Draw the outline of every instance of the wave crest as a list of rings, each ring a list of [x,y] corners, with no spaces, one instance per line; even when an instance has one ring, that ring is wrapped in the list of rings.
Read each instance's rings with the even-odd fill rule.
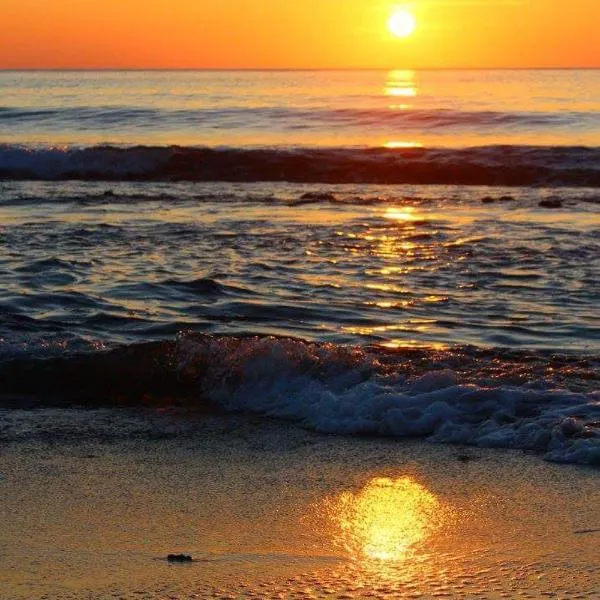
[[[143,344],[104,353],[39,360],[15,360],[0,366],[0,380],[3,384],[5,406],[9,393],[35,395],[39,402],[63,405],[74,402],[88,406],[181,403],[203,409],[252,413],[291,421],[317,431],[335,434],[363,434],[402,437],[423,437],[431,441],[528,450],[541,453],[550,461],[600,465],[600,392],[597,388],[599,357],[583,358],[501,350],[480,350],[468,348],[390,351],[374,347],[358,347],[306,342],[298,339],[248,336],[210,336],[188,333],[174,342]],[[10,405],[22,406],[22,398]]]
[[[600,148],[574,147],[490,146],[457,149],[445,148],[248,148],[166,147],[138,146],[132,147],[98,146],[82,148],[36,147],[5,144],[0,146],[0,178],[34,180],[179,181],[222,181],[243,182],[276,181],[319,183],[454,184],[460,185],[600,187]]]

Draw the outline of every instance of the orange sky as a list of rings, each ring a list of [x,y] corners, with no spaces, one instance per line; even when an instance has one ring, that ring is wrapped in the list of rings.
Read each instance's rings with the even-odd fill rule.
[[[0,0],[0,68],[296,68],[551,67],[600,67],[600,0],[415,0],[411,2],[375,0]],[[410,7],[418,21],[418,30],[409,40],[394,39],[387,31],[386,21],[398,4]]]

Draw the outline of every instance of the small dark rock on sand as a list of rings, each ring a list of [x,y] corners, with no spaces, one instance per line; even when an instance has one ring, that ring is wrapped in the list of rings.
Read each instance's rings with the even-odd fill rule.
[[[192,558],[191,555],[183,554],[169,554],[167,557],[167,561],[170,562],[179,563],[183,563],[192,562]]]

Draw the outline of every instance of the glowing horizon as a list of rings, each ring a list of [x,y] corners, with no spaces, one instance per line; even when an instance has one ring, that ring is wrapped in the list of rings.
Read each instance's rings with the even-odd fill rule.
[[[388,24],[399,4],[388,0],[365,3],[360,0],[345,0],[342,11],[339,0],[324,0],[309,7],[300,0],[263,0],[260,4],[249,0],[231,0],[228,4],[206,0],[158,0],[150,6],[141,0],[89,0],[77,3],[72,0],[3,0],[3,18],[0,22],[0,68],[7,69],[358,69],[549,68],[600,68],[600,44],[595,27],[600,20],[600,1],[581,0],[567,12],[561,4],[540,0],[457,0],[449,3],[438,0],[414,0],[408,5],[399,5],[418,24],[414,29],[406,16],[398,17],[400,33],[411,30],[406,36],[394,37]]]

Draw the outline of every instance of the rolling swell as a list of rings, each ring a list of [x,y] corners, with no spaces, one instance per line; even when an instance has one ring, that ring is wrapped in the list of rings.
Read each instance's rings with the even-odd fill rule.
[[[103,106],[79,106],[38,108],[16,107],[0,107],[0,122],[33,122],[40,126],[57,125],[78,129],[93,127],[97,129],[109,129],[116,125],[124,127],[153,127],[158,121],[170,123],[174,126],[203,124],[239,129],[247,127],[249,120],[259,129],[277,126],[294,130],[301,123],[303,129],[317,129],[327,125],[361,126],[398,125],[410,128],[427,129],[450,128],[458,126],[472,127],[485,126],[489,127],[510,126],[536,127],[594,122],[595,113],[582,111],[567,114],[541,111],[508,112],[491,110],[476,111],[444,109],[405,109],[401,111],[387,107],[351,107],[323,108],[319,106],[301,107],[282,107],[278,106],[252,107],[242,106],[157,109],[148,107],[107,105]]]
[[[600,147],[584,147],[487,146],[455,149],[447,148],[231,148],[138,146],[134,147],[99,146],[80,148],[40,147],[0,144],[0,179],[14,180],[179,181],[219,181],[242,182],[277,181],[312,183],[444,184],[452,185],[600,187]]]
[[[292,338],[186,334],[171,342],[148,343],[118,348],[110,352],[74,355],[47,359],[17,359],[0,364],[1,403],[6,408],[62,406],[93,408],[109,406],[164,406],[182,405],[198,410],[241,412],[288,420],[317,431],[335,434],[361,434],[425,438],[431,441],[528,450],[543,454],[550,461],[600,465],[600,395],[598,388],[600,357],[567,356],[497,349],[483,350],[467,347],[442,350],[424,349],[400,350],[306,342]]]

